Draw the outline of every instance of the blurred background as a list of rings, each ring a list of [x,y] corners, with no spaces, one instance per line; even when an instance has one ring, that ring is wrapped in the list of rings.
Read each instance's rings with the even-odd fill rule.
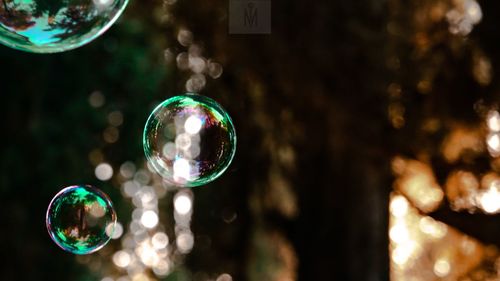
[[[261,281],[322,280],[392,280],[399,281],[458,280],[500,280],[500,116],[498,109],[500,84],[495,74],[500,67],[500,5],[497,1],[455,0],[375,0],[318,2],[272,1],[272,26],[270,34],[228,34],[228,1],[177,0],[132,0],[121,19],[102,36],[84,47],[60,54],[36,55],[0,47],[1,78],[0,219],[1,225],[0,280],[150,281],[155,280],[257,280]],[[238,134],[236,158],[222,177],[204,187],[181,189],[168,186],[146,166],[142,146],[142,130],[149,113],[161,100],[190,90],[216,99],[231,115]],[[97,253],[79,257],[60,250],[51,240],[45,227],[45,212],[51,198],[64,186],[85,183],[95,185],[111,196],[120,222],[110,243]]]

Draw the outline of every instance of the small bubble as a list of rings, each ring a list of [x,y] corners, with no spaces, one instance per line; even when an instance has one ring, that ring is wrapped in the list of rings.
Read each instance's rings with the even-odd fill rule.
[[[116,223],[116,215],[111,202],[107,195],[95,187],[87,186],[70,186],[60,191],[51,201],[48,208],[46,218],[46,226],[53,241],[64,250],[76,254],[88,254],[96,251],[103,247],[111,238],[108,233],[112,233]]]

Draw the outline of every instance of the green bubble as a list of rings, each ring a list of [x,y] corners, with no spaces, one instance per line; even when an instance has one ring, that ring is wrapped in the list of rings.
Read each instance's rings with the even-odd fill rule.
[[[53,198],[48,207],[46,218],[46,225],[50,236],[58,246],[67,251],[76,254],[88,254],[96,251],[102,248],[111,238],[116,222],[116,215],[111,202],[107,195],[95,187],[87,186],[71,186],[63,189]]]
[[[60,52],[76,48],[88,43],[106,31],[120,16],[127,4],[128,0],[0,0],[0,43],[15,49],[37,53],[51,53]]]
[[[224,109],[215,101],[202,95],[186,94],[169,98],[155,108],[149,117],[144,128],[143,139],[144,152],[151,167],[169,183],[174,185],[191,187],[206,184],[218,178],[229,166],[234,156],[236,148],[236,135],[234,126],[230,117]]]

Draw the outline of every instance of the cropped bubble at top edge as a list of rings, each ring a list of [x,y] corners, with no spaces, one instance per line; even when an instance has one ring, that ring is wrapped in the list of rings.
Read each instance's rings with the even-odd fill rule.
[[[59,0],[0,0],[0,43],[15,49],[36,53],[55,53],[74,49],[90,42],[106,31],[119,17],[127,5],[128,0],[69,0],[65,1]]]

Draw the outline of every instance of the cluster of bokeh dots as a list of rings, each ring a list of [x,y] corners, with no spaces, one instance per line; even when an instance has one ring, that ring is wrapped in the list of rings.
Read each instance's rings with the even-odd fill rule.
[[[46,225],[50,236],[55,243],[64,250],[76,254],[90,254],[102,248],[111,238],[115,229],[116,219],[116,214],[112,204],[108,196],[97,188],[90,186],[76,185],[64,188],[53,198],[49,205],[46,216]]]
[[[192,187],[206,184],[218,178],[229,166],[234,156],[236,148],[236,133],[231,119],[225,110],[215,101],[205,96],[194,94],[188,94],[169,98],[156,107],[149,117],[144,128],[143,141],[145,155],[152,169],[160,175],[166,183],[179,187]],[[76,254],[88,254],[99,250],[112,238],[116,223],[116,215],[109,197],[97,188],[91,186],[75,185],[63,189],[52,199],[47,210],[46,223],[50,236],[56,244],[66,251]],[[153,228],[159,223],[156,208],[142,211],[140,222],[147,228]],[[180,194],[175,200],[175,209],[182,215],[188,215],[192,207],[190,198]],[[100,163],[96,168],[96,177],[102,180],[108,180],[113,174],[105,169],[113,169]]]
[[[143,143],[148,165],[164,179],[164,183],[177,187],[190,187],[204,185],[219,177],[229,166],[234,156],[236,147],[236,136],[233,123],[226,111],[215,101],[207,97],[195,94],[186,94],[168,99],[160,104],[151,114],[144,128]],[[0,6],[0,44],[19,50],[35,53],[57,53],[77,48],[90,42],[105,32],[121,15],[129,0],[3,0]],[[104,192],[92,186],[84,185],[73,185],[65,188],[55,195],[48,207],[46,215],[46,227],[52,240],[63,250],[79,255],[91,254],[105,246],[110,240],[119,238],[124,230],[116,220],[116,214],[110,199]],[[223,73],[221,65],[201,57],[201,48],[192,43],[192,34],[186,30],[181,30],[178,40],[184,46],[189,46],[189,57],[185,51],[177,57],[178,67],[187,66],[195,73],[186,83],[187,91],[200,91],[205,85],[205,73],[216,79]],[[189,226],[192,209],[192,196],[190,192],[180,190],[174,198],[177,241],[176,242],[178,253],[189,253],[194,242]],[[143,241],[138,247],[138,256],[142,263],[152,268],[156,275],[164,276],[169,272],[170,261],[163,256],[168,242],[168,236],[160,230],[151,237],[151,245]],[[140,225],[152,231],[159,223],[157,204],[145,202],[144,192],[137,192],[141,199],[140,208],[133,213],[140,213]],[[102,135],[107,143],[117,142],[119,135],[118,127],[124,121],[121,112],[113,112],[109,116],[110,125]],[[96,177],[102,181],[110,180],[113,174],[112,166],[107,163],[100,163],[95,170]],[[132,266],[125,262],[130,255],[125,251],[118,251],[113,256],[114,263],[121,268]],[[98,92],[94,92],[89,101],[94,108],[104,105],[104,97]],[[152,244],[155,253],[163,257],[156,262],[150,260]],[[142,228],[138,228],[134,235],[140,235]]]
[[[205,96],[194,94],[175,96],[164,101],[154,109],[146,123],[143,136],[144,151],[147,159],[157,173],[163,177],[165,181],[173,185],[189,187],[200,186],[212,181],[218,177],[226,170],[235,154],[236,146],[236,135],[234,126],[230,117],[224,109],[215,101]]]

